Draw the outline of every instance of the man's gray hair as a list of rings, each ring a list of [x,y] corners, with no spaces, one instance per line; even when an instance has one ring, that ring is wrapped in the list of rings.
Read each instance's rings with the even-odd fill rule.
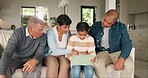
[[[45,25],[45,23],[40,19],[34,16],[30,18],[28,22],[28,26],[33,26],[38,24],[43,25]]]

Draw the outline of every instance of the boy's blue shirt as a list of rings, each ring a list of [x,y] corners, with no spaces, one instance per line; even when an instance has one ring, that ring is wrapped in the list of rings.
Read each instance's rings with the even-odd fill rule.
[[[109,48],[107,50],[109,53],[113,53],[116,52],[121,51],[121,53],[119,57],[123,57],[125,60],[129,55],[131,51],[132,47],[131,39],[130,41],[129,35],[126,28],[125,24],[124,24],[120,22],[115,22],[111,27],[109,31]],[[104,35],[104,31],[100,20],[99,22],[95,22],[92,26],[89,32],[90,35],[94,38],[96,47],[96,51],[97,53],[102,51],[106,50],[103,46],[102,48],[101,45],[100,46],[102,37]]]

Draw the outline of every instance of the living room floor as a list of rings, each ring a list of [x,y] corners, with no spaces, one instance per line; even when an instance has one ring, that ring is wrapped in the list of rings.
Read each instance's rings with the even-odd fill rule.
[[[135,73],[136,77],[135,78],[148,78],[148,73],[147,75],[148,71],[148,61],[143,60],[136,58],[135,61]],[[137,76],[138,76],[139,77],[137,77]]]

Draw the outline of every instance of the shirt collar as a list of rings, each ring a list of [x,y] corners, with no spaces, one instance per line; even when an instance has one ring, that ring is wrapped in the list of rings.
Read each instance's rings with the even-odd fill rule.
[[[29,33],[28,31],[28,27],[26,27],[26,37],[28,37],[28,36],[34,39],[36,39],[36,37],[32,37]]]

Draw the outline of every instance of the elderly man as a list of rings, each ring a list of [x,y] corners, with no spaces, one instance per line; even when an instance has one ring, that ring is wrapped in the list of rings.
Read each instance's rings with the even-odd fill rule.
[[[12,76],[15,71],[15,69],[20,68],[22,68],[23,72],[23,78],[35,78],[40,77],[40,71],[42,64],[43,54],[46,44],[46,36],[43,32],[44,26],[44,22],[38,18],[36,17],[31,17],[28,22],[28,26],[26,27],[21,27],[15,30],[12,35],[8,41],[8,43],[4,51],[3,52],[0,62],[0,78],[12,78]]]
[[[130,78],[132,74],[133,67],[133,63],[132,59],[129,55],[131,51],[132,47],[132,44],[129,37],[126,27],[123,23],[117,21],[117,20],[119,17],[119,15],[117,11],[113,9],[110,10],[106,12],[104,17],[103,17],[102,21],[97,22],[93,24],[91,28],[89,33],[95,40],[97,56],[97,62],[94,67],[95,67],[95,69],[97,77],[102,78],[108,78],[107,72],[105,68],[108,64],[113,63],[114,65],[114,69],[118,71],[118,70],[122,70],[121,73],[120,77],[123,78]]]

